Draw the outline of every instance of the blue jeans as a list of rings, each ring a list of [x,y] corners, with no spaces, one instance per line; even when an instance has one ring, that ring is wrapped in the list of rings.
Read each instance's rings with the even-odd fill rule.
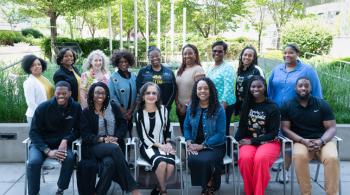
[[[32,143],[29,148],[29,153],[27,169],[28,189],[29,195],[36,195],[39,193],[40,189],[40,185],[41,167],[43,163],[47,156],[34,145]],[[74,156],[71,149],[67,149],[67,157],[62,163],[60,174],[57,184],[60,189],[64,190],[68,188],[70,181],[71,176],[74,168],[74,162],[75,164]]]

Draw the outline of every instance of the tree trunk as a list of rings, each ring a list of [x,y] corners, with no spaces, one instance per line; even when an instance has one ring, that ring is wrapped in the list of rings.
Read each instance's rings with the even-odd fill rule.
[[[54,62],[55,62],[55,49],[54,51],[57,35],[57,22],[58,14],[56,12],[52,11],[50,11],[48,15],[49,15],[50,19],[50,27],[51,37],[50,35],[51,43],[51,61]]]
[[[276,49],[280,49],[280,42],[281,36],[280,38],[281,34],[281,30],[278,26],[277,31],[277,36],[276,45]]]

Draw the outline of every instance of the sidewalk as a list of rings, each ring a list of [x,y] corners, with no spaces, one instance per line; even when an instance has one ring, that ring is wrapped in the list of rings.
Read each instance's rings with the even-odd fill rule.
[[[19,195],[24,194],[24,163],[2,163],[0,166],[0,194],[7,195]],[[57,170],[51,170],[48,175],[45,175],[46,183],[41,183],[41,188],[40,195],[54,195],[57,187],[56,184],[59,172],[58,168]],[[350,161],[342,161],[341,166],[342,194],[345,195],[350,194]],[[271,180],[265,194],[274,195],[278,195],[283,194],[283,185],[279,184],[274,181],[275,177],[275,173],[271,171]],[[233,193],[232,174],[230,177],[230,184],[225,183],[224,174],[222,177],[222,183],[220,191],[220,195],[232,195]],[[325,194],[324,190],[320,186],[313,182],[313,194]],[[120,189],[118,185],[113,184],[110,190],[109,195],[116,194],[122,194]],[[200,194],[200,187],[191,187],[188,194]],[[323,168],[320,168],[319,183],[323,186],[324,177],[323,176]],[[179,190],[173,189],[169,189],[168,192],[169,195],[176,195],[182,192]],[[294,190],[294,194],[300,194],[298,185],[295,177]],[[72,182],[70,188],[64,192],[67,195],[73,194]],[[310,172],[313,177],[316,167],[315,165],[311,165]],[[147,189],[148,190],[140,190],[144,194],[149,194],[151,190]],[[287,186],[287,194],[290,194],[290,183]],[[75,181],[75,194],[77,194],[76,179]],[[243,185],[241,182],[241,194],[243,194]]]

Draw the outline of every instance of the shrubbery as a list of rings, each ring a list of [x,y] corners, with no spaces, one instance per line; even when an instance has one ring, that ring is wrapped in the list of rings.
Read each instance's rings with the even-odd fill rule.
[[[15,42],[16,43],[20,42],[24,40],[24,38],[20,32],[14,31],[4,30],[0,30],[0,45],[9,45],[13,46]]]
[[[43,34],[39,31],[35,29],[31,28],[25,28],[27,29],[22,29],[21,31],[22,35],[26,37],[30,36],[37,39],[38,38],[42,38],[43,36]]]
[[[109,39],[105,38],[97,38],[91,39],[93,38],[86,39],[76,38],[78,39],[73,39],[62,37],[58,37],[56,41],[57,44],[60,44],[69,42],[73,42],[78,43],[83,52],[82,57],[87,57],[91,51],[98,49],[104,51],[106,55],[110,55],[109,48]],[[44,38],[42,42],[41,47],[47,57],[50,57],[51,55],[50,42],[50,38]],[[145,42],[143,41],[139,41],[138,44],[138,50],[139,56],[143,56],[143,53],[145,53]],[[114,49],[120,48],[119,47],[119,41],[115,40],[113,40],[112,44]],[[128,48],[132,45],[133,45],[133,41],[128,43],[124,43],[123,47]]]
[[[286,25],[282,33],[282,44],[285,45],[289,43],[294,43],[298,44],[301,50],[302,57],[306,51],[307,52],[321,55],[324,54],[328,54],[330,50],[332,43],[333,38],[331,31],[324,26],[326,25],[321,25],[320,23],[316,22],[311,19],[305,19],[303,20],[293,21]]]

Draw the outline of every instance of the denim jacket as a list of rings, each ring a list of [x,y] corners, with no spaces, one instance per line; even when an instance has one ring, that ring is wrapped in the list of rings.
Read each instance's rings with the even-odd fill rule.
[[[202,144],[207,147],[211,147],[220,145],[224,144],[226,139],[225,134],[225,129],[226,119],[225,112],[221,104],[216,110],[213,117],[207,118],[207,110],[203,111],[202,118],[203,128],[205,140]],[[186,115],[184,123],[184,132],[185,140],[195,140],[196,138],[200,119],[201,109],[198,105],[195,116],[193,118],[191,115],[191,105],[187,107]]]

